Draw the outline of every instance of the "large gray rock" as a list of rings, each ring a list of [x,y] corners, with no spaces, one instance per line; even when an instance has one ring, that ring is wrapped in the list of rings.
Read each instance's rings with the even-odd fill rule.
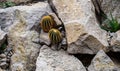
[[[100,50],[96,55],[91,62],[90,66],[88,67],[88,71],[120,71],[113,62],[105,53],[103,50]]]
[[[3,30],[8,31],[8,28],[11,27],[12,24],[17,20],[19,19],[17,18],[16,17],[15,12],[17,11],[15,10],[20,10],[21,12],[21,13],[26,20],[26,24],[27,24],[26,30],[30,30],[33,26],[38,24],[39,23],[40,23],[41,16],[45,15],[43,14],[51,13],[51,10],[48,4],[49,3],[39,2],[31,6],[19,6],[11,7],[4,9],[0,9],[0,17],[1,15],[0,19],[0,23],[1,21],[0,25]]]
[[[36,66],[36,71],[86,71],[85,67],[84,67],[80,61],[76,58],[74,56],[70,55],[64,51],[63,50],[57,51],[51,50],[50,47],[49,47],[45,45],[44,44],[42,48],[41,46],[39,57],[38,56],[36,64],[37,68]]]
[[[96,19],[94,11],[94,7],[91,1],[92,0],[51,0],[53,1],[49,2],[51,6],[56,8],[56,11],[63,22],[65,27],[66,33],[68,43],[68,47],[69,46],[67,51],[70,53],[74,54],[78,53],[82,53],[93,54],[97,53],[97,50],[98,52],[100,48],[102,48],[106,51],[108,45],[107,38],[107,32],[103,30],[100,28]]]
[[[48,13],[51,12],[51,9],[50,9],[48,4],[46,3],[40,2],[31,6],[18,6],[5,9],[3,9],[1,10],[8,14],[12,14],[15,16],[11,17],[15,20],[10,20],[14,23],[4,29],[8,32],[8,41],[9,45],[8,46],[13,48],[14,52],[14,53],[11,58],[11,62],[10,67],[11,71],[33,71],[35,70],[35,66],[36,60],[37,59],[40,47],[40,45],[33,42],[37,42],[39,40],[39,36],[40,34],[34,30],[33,26],[38,25],[42,16],[48,12]],[[40,27],[39,25],[38,27]],[[32,27],[32,31],[31,29]]]

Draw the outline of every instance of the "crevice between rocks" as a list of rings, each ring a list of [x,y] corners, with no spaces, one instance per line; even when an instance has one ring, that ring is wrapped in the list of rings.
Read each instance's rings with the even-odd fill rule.
[[[93,54],[94,55],[86,54],[70,54],[72,55],[82,62],[82,64],[86,67],[86,71],[88,71],[87,68],[91,63],[91,61],[95,55]],[[64,29],[65,33],[66,31],[65,30],[64,23],[63,22],[59,16],[57,12],[57,10],[52,2],[52,0],[48,0],[48,4],[49,4],[52,10],[56,15],[61,22],[62,22],[62,26]],[[65,34],[65,38],[66,37],[66,33]],[[66,39],[67,41],[67,38]],[[67,44],[67,46],[68,46],[68,45]]]
[[[112,59],[112,60],[119,69],[120,69],[120,52],[113,52],[111,51],[106,54]]]
[[[94,58],[95,54],[74,54],[75,57],[80,60],[85,67],[87,71],[87,67],[91,64],[92,59]]]
[[[94,6],[95,10],[95,15],[99,25],[99,27],[102,23],[106,18],[105,19],[106,14],[104,12],[101,7],[101,2],[103,1],[97,0],[91,0]],[[114,37],[112,36],[110,31],[106,31],[107,33],[107,37],[108,47],[111,47],[111,39]],[[102,28],[101,27],[101,29],[102,29]]]
[[[62,30],[66,33],[64,33],[66,41],[67,45],[69,43],[67,43],[66,32],[65,27],[63,22],[59,16],[57,12],[57,10],[54,5],[52,1],[53,0],[48,0],[48,3],[50,7],[54,14],[55,13],[57,17],[60,21],[61,21],[62,25],[59,25],[64,29]],[[67,47],[68,45],[65,46]]]
[[[86,71],[88,71],[87,68],[91,63],[92,59],[94,58],[95,54],[91,55],[92,54],[71,54],[73,55],[82,62],[85,67],[86,67]],[[101,8],[98,0],[92,0],[93,4],[95,8],[95,12],[96,18],[99,24],[101,24],[104,19],[102,16],[102,14],[105,14],[102,10]],[[119,69],[120,67],[120,60],[119,62],[120,58],[120,55],[119,57],[120,53],[120,52],[112,52],[110,50],[107,54],[113,61],[117,66],[118,64]],[[48,0],[48,4],[49,4],[52,10],[56,15],[61,22],[62,22],[62,27],[64,28],[64,32],[65,30],[64,23],[63,22],[59,16],[57,12],[57,10],[52,2],[52,0]],[[108,37],[108,41],[107,39],[109,45],[108,48],[111,48],[112,47],[110,41],[111,43],[112,35],[111,37],[110,32],[107,32]],[[97,6],[95,5],[98,4]],[[65,35],[66,37],[66,32]],[[96,1],[98,2],[95,2]]]

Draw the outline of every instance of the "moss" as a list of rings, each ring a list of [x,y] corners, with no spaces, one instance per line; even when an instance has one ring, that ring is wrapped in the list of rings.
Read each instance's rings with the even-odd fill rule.
[[[0,6],[1,8],[5,8],[17,5],[13,2],[7,1],[2,1],[4,2],[0,2]]]

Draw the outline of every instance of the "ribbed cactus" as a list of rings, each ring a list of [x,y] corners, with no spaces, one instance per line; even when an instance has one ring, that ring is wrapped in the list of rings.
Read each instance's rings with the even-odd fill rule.
[[[59,30],[55,29],[51,29],[49,32],[49,37],[52,43],[52,44],[56,44],[60,42],[61,42],[62,38],[62,36]]]
[[[49,30],[56,26],[56,24],[52,16],[50,15],[46,16],[43,16],[42,20],[41,18],[41,24],[40,22],[41,28],[42,28],[44,32],[49,32]]]

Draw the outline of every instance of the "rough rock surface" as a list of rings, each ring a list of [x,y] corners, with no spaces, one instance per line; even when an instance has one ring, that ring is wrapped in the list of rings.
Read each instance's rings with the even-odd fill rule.
[[[107,56],[103,50],[100,50],[96,55],[91,62],[90,66],[88,67],[88,71],[120,71],[118,69],[111,59]]]
[[[2,30],[8,31],[8,28],[12,26],[9,25],[12,25],[14,22],[15,21],[17,20],[15,13],[16,10],[20,10],[23,16],[24,17],[25,17],[27,24],[26,30],[27,28],[27,30],[31,29],[34,25],[36,25],[40,22],[41,16],[44,16],[42,15],[46,14],[50,12],[51,14],[51,10],[48,4],[48,3],[43,2],[39,2],[31,6],[19,6],[11,7],[4,9],[0,9],[0,17],[1,15],[0,20],[1,23],[0,24]]]
[[[98,52],[100,48],[103,48],[106,52],[106,47],[108,46],[107,37],[107,32],[101,29],[100,28],[95,17],[94,8],[93,4],[92,4],[91,0],[52,0],[52,2],[48,2],[51,4],[49,5],[54,5],[55,9],[56,7],[56,12],[57,12],[59,17],[60,17],[64,24],[66,32],[68,44],[69,48],[68,46],[68,52],[71,53],[75,54],[76,53],[84,53],[93,54],[97,53],[97,50]],[[78,42],[79,42],[79,44],[75,44]],[[83,46],[84,48],[84,49],[82,48]],[[92,43],[94,44],[91,44]],[[81,50],[82,49],[84,50]]]
[[[114,34],[111,41],[112,51],[116,52],[120,52],[120,31],[118,31],[115,33]]]
[[[33,41],[37,41],[39,38],[39,33],[34,30],[31,30],[34,25],[38,25],[40,21],[41,16],[47,12],[51,12],[51,10],[48,5],[49,4],[42,2],[40,2],[36,4],[31,6],[18,6],[5,9],[4,10],[2,9],[4,14],[4,12],[9,15],[9,14],[15,15],[11,18],[15,20],[10,20],[14,23],[12,25],[7,27],[6,31],[8,32],[8,40],[9,46],[13,48],[14,52],[13,56],[11,58],[11,65],[10,67],[11,71],[34,71],[35,69],[35,65],[36,59],[38,55],[40,47],[40,45],[35,43],[33,43]],[[38,27],[40,27],[39,25]]]
[[[113,17],[117,18],[120,23],[120,1],[118,0],[100,0],[101,2],[101,7],[104,12],[109,16],[110,16],[110,11],[112,13]]]
[[[45,45],[44,44],[42,48],[41,46],[39,57],[38,56],[36,64],[37,68],[36,66],[36,71],[86,71],[86,70],[82,64],[78,59],[71,55],[69,55],[64,51],[62,50],[58,51],[54,51],[50,49],[51,48]]]
[[[0,27],[0,46],[3,44],[6,39],[7,34],[3,31],[2,31]]]

